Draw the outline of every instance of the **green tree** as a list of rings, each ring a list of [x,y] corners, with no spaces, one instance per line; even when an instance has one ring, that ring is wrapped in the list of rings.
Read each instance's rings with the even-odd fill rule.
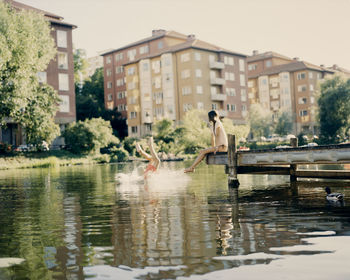
[[[48,85],[39,83],[37,73],[45,70],[49,62],[54,56],[56,52],[54,41],[50,34],[50,26],[43,16],[37,13],[26,11],[18,11],[13,9],[2,1],[0,3],[0,124],[5,126],[8,118],[16,122],[24,128],[26,133],[28,142],[36,144],[44,140],[50,142],[59,134],[59,127],[54,123],[54,118],[59,100],[57,93]]]
[[[237,141],[242,138],[246,139],[249,133],[250,129],[249,125],[234,125],[232,120],[225,118],[222,121],[223,124],[225,129],[226,133],[229,134],[235,135]]]
[[[88,64],[86,52],[84,49],[75,49],[73,54],[74,68],[74,76],[75,84],[79,86],[83,81],[87,73]]]
[[[318,100],[319,110],[320,134],[320,141],[323,143],[336,143],[345,139],[349,136],[348,133],[350,121],[350,79],[345,80],[339,76],[335,76],[321,84],[321,92]]]
[[[259,137],[263,136],[267,137],[270,133],[272,126],[272,115],[270,111],[271,110],[265,109],[259,104],[252,104],[250,107],[249,116],[249,120],[251,132],[253,133],[254,137]]]
[[[112,129],[110,123],[106,121],[101,118],[94,118],[92,119],[87,119],[84,121],[79,121],[75,123],[70,124],[63,134],[65,138],[66,143],[71,149],[73,153],[94,153],[99,152],[100,148],[105,147],[112,143],[116,144],[119,143],[119,139],[115,137],[112,133]]]
[[[293,128],[293,124],[291,112],[284,111],[279,115],[275,128],[275,133],[281,136],[283,136],[291,133]]]

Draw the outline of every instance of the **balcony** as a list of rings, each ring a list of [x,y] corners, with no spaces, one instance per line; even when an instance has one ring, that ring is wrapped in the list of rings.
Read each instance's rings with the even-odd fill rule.
[[[212,77],[211,76],[210,81],[212,85],[224,85],[225,83],[225,79],[222,78]]]
[[[214,61],[210,61],[209,63],[209,67],[212,69],[224,69],[225,66],[223,62]]]
[[[214,101],[226,101],[227,97],[227,95],[226,94],[218,93],[211,93],[211,100]]]

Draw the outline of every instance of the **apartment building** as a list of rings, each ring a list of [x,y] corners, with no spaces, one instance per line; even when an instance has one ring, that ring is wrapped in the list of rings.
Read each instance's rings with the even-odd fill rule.
[[[315,95],[318,84],[328,75],[335,74],[332,70],[319,66],[294,58],[291,60],[285,60],[285,64],[273,64],[259,72],[248,71],[248,96],[250,104],[259,103],[264,108],[273,112],[273,118],[277,120],[278,116],[281,111],[286,111],[291,113],[293,119],[294,129],[294,134],[298,134],[301,132],[309,134],[318,134],[318,129],[316,119],[316,113],[317,105]],[[249,65],[258,63],[252,59],[248,64],[248,69],[251,69]],[[268,59],[263,60],[259,60],[259,62],[263,61],[265,66]]]
[[[184,43],[168,47],[158,54],[149,55],[131,62],[124,65],[126,80],[127,111],[129,136],[140,137],[150,133],[154,122],[165,117],[172,119],[176,123],[181,122],[188,110],[195,109],[202,109],[208,111],[214,109],[219,111],[220,115],[228,117],[236,123],[244,123],[248,110],[246,63],[246,55],[229,51],[197,39],[193,35],[189,35]]]
[[[72,24],[64,22],[62,17],[46,11],[44,11],[12,0],[7,2],[14,8],[20,10],[29,10],[43,14],[48,21],[49,21],[52,28],[51,35],[54,38],[57,49],[57,53],[55,58],[51,60],[46,70],[37,74],[40,82],[49,84],[58,92],[61,102],[55,117],[55,122],[59,125],[61,130],[64,130],[66,125],[76,120],[75,98],[74,75],[73,49],[72,38],[72,30],[76,28],[76,26]],[[21,129],[17,124],[10,121],[7,128],[0,130],[0,141],[16,145],[22,144],[25,140],[22,134]],[[63,139],[59,137],[54,141],[53,145],[58,145],[63,144]]]

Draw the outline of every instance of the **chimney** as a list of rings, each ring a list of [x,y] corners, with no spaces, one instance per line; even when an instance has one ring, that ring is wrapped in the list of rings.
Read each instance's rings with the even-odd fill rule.
[[[166,30],[162,29],[155,29],[157,30],[152,30],[152,36],[156,36],[163,35],[166,33]]]
[[[300,58],[298,57],[294,57],[293,60],[296,61],[300,61]]]
[[[337,64],[334,64],[332,68],[335,70],[339,70],[337,69],[339,68]]]
[[[194,34],[189,34],[187,37],[187,41],[191,41],[196,39],[196,38]]]
[[[320,68],[321,66],[322,68],[326,66],[324,64],[320,64]]]
[[[255,56],[259,54],[258,50],[253,50],[252,55]]]

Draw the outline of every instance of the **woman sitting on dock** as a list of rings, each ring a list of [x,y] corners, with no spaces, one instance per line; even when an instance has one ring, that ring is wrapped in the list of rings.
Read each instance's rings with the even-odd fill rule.
[[[144,172],[144,177],[147,178],[148,174],[152,172],[152,173],[158,170],[160,164],[160,160],[154,149],[153,144],[153,137],[150,137],[148,141],[148,145],[150,150],[151,155],[144,151],[138,142],[137,144],[136,142],[136,149],[139,154],[143,157],[149,161],[149,163],[146,168]]]
[[[203,160],[206,155],[210,153],[223,152],[227,152],[228,145],[228,141],[227,136],[222,123],[220,120],[218,113],[214,110],[208,113],[209,122],[213,123],[212,124],[212,130],[211,128],[212,136],[211,140],[212,146],[212,147],[205,149],[201,150],[197,158],[196,159],[190,167],[185,169],[184,172],[186,173],[193,172],[195,171],[195,167]]]

